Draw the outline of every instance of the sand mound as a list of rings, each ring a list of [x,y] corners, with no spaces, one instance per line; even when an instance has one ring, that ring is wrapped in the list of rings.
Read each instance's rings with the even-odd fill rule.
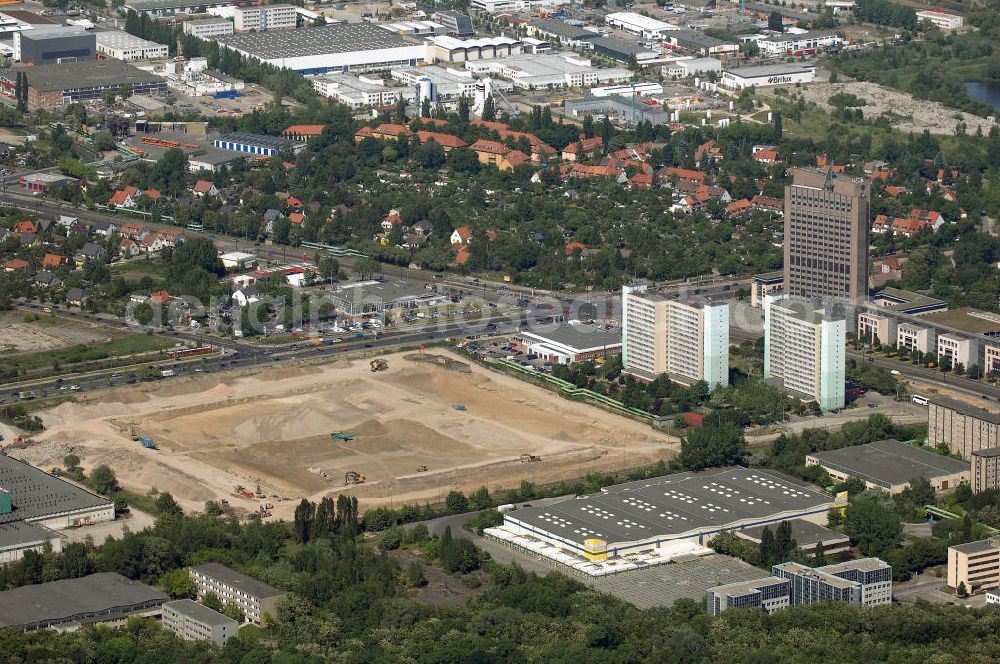
[[[234,391],[231,387],[224,383],[218,383],[217,385],[204,391],[203,394],[213,396],[228,396],[234,394]]]

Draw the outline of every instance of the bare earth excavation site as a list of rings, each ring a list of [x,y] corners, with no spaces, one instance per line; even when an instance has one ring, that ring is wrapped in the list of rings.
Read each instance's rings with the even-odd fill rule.
[[[674,456],[677,444],[648,426],[566,400],[539,387],[472,365],[451,361],[446,366],[426,356],[389,355],[387,370],[372,373],[367,360],[339,361],[333,364],[250,371],[220,377],[198,376],[167,383],[114,389],[42,412],[47,430],[40,443],[15,454],[41,467],[58,466],[67,453],[77,454],[86,468],[108,463],[126,488],[143,493],[153,488],[171,493],[185,508],[200,509],[205,501],[224,499],[253,511],[260,500],[236,496],[237,485],[252,491],[258,486],[274,504],[276,517],[288,517],[301,496],[316,500],[329,493],[346,491],[358,496],[364,509],[379,504],[434,501],[452,489],[516,487],[523,478],[537,483],[581,475],[590,471],[635,466]],[[134,435],[153,439],[158,449],[145,449],[132,440]],[[345,484],[345,473],[364,475],[364,484]]]

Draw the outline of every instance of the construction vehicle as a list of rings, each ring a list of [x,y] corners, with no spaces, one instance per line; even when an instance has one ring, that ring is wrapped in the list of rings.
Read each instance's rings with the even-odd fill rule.
[[[427,472],[428,470],[428,466],[426,465],[421,465],[417,467],[417,472]]]
[[[345,474],[345,484],[362,484],[366,482],[366,477],[364,473],[360,473],[356,471],[347,471]]]
[[[520,459],[521,463],[526,463],[541,462],[541,456],[529,454],[521,454]]]
[[[262,498],[266,497],[266,494],[262,491],[261,487],[258,483],[256,486],[255,496],[258,498]]]
[[[370,361],[370,369],[373,373],[376,372],[383,371],[388,369],[388,361],[382,358],[377,358]]]
[[[50,474],[56,477],[61,477],[62,473],[60,469],[56,467],[52,467],[50,471]]]
[[[338,440],[347,442],[354,439],[355,435],[351,433],[339,432],[333,432],[329,435],[332,441],[338,441]]]
[[[138,442],[140,442],[143,447],[147,449],[158,449],[155,443],[152,439],[144,437],[139,437]]]

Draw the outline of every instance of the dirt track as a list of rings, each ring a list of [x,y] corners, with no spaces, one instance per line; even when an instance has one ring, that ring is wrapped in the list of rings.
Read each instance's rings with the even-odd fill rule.
[[[418,363],[393,354],[388,371],[372,374],[366,361],[341,361],[319,367],[296,367],[179,379],[175,381],[100,392],[83,403],[65,403],[41,414],[48,428],[39,444],[17,454],[42,468],[61,464],[62,457],[71,451],[82,458],[85,469],[107,462],[126,487],[143,493],[153,487],[173,494],[187,509],[200,509],[205,500],[226,498],[236,505],[253,510],[259,501],[234,498],[233,485],[261,486],[276,505],[278,516],[289,517],[297,499],[344,491],[358,496],[364,506],[439,499],[452,488],[517,487],[522,479],[544,483],[593,471],[636,466],[676,454],[676,441],[640,423],[560,398],[549,391],[474,365],[469,372],[456,372],[428,362]],[[342,479],[347,469],[366,473],[367,484],[345,486]],[[129,439],[132,432],[155,439],[160,450],[145,450]],[[351,442],[331,442],[329,434],[337,430],[356,434]],[[541,462],[521,464],[520,454],[541,455]]]

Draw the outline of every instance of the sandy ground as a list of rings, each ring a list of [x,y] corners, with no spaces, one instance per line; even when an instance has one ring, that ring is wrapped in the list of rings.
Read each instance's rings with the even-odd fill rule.
[[[74,322],[60,320],[53,324],[26,323],[17,313],[10,313],[0,317],[0,352],[37,352],[67,347],[72,345],[111,341],[114,337],[109,328],[95,324],[78,324]]]
[[[989,132],[990,126],[984,118],[949,108],[939,103],[915,99],[908,94],[884,87],[872,82],[845,82],[836,84],[820,83],[804,86],[801,91],[807,101],[815,102],[827,112],[834,108],[828,103],[829,97],[839,92],[846,92],[868,101],[868,105],[862,107],[865,118],[874,118],[885,112],[891,112],[901,117],[893,126],[903,132],[921,132],[926,129],[935,134],[953,135],[959,115],[966,125],[968,134],[974,134],[977,127],[982,127],[984,134]]]
[[[68,452],[80,456],[85,469],[104,463],[113,468],[124,487],[144,493],[151,488],[171,492],[186,509],[200,509],[206,500],[227,498],[236,507],[253,510],[260,501],[235,497],[234,486],[260,487],[276,507],[276,516],[289,518],[300,497],[316,500],[334,492],[357,494],[363,507],[438,499],[454,488],[471,491],[480,486],[515,488],[523,479],[542,483],[592,472],[633,467],[674,456],[678,449],[677,441],[643,424],[565,399],[540,388],[471,364],[469,372],[459,372],[426,362],[414,362],[399,354],[389,356],[389,370],[373,375],[366,360],[343,360],[320,366],[295,366],[179,379],[173,382],[124,387],[93,394],[77,403],[65,403],[40,413],[48,429],[35,446],[11,452],[42,468],[58,465]],[[130,440],[131,431],[156,440],[159,450],[147,450]],[[345,486],[344,473],[350,469],[366,474],[366,484]],[[356,434],[351,442],[332,442],[328,435],[336,430]],[[542,456],[539,462],[521,463],[522,453]]]

